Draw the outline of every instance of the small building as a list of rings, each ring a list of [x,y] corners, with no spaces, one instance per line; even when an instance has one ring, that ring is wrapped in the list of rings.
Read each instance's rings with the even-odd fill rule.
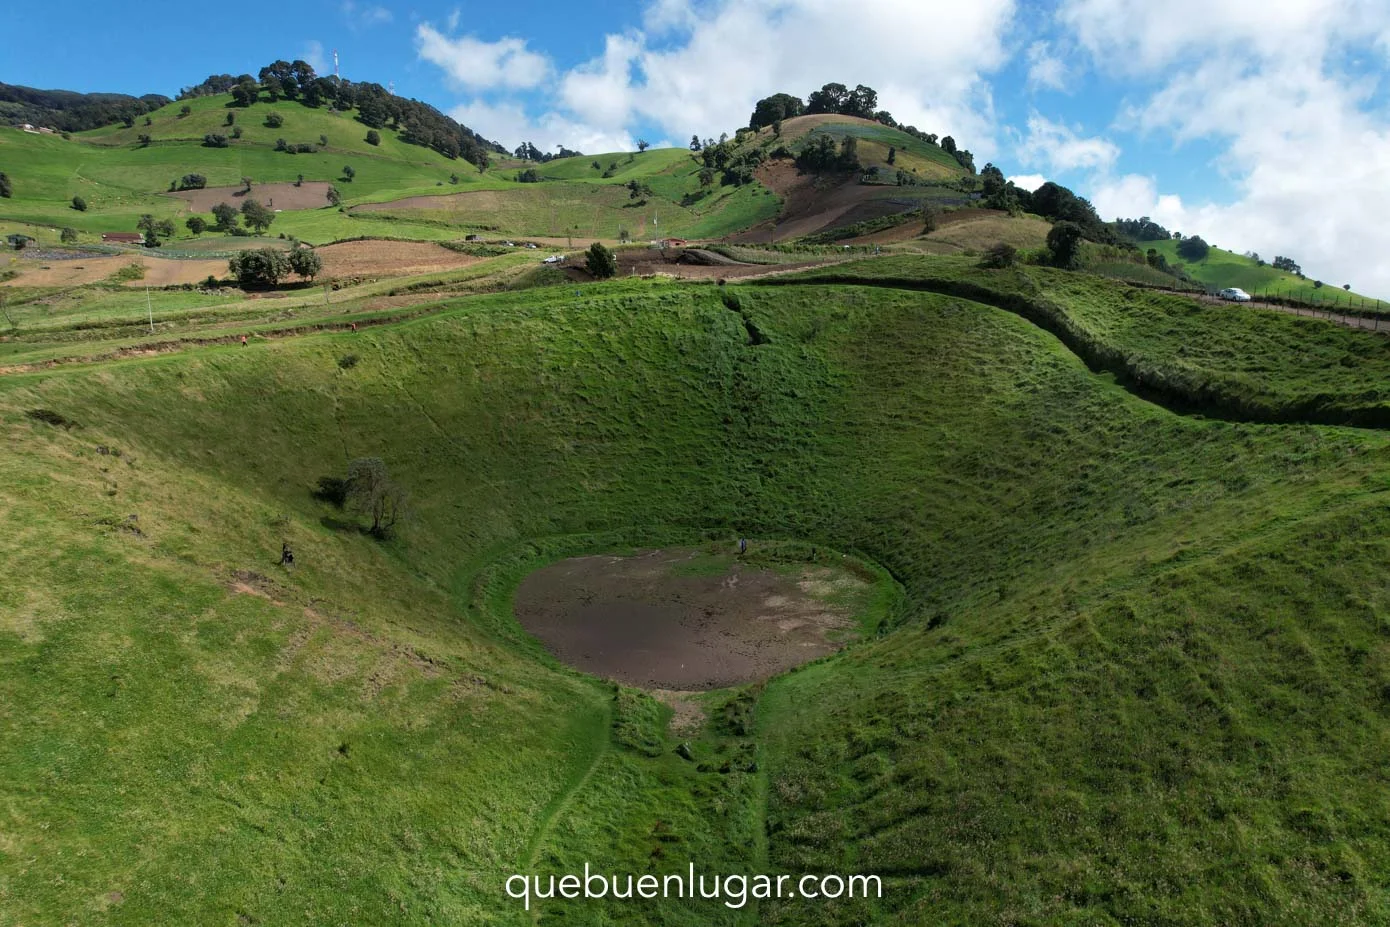
[[[141,234],[133,232],[108,232],[102,234],[102,241],[107,243],[118,244],[143,244],[144,238]]]
[[[18,126],[23,131],[37,134],[38,130],[36,127],[31,124],[27,123],[23,123]]]
[[[666,238],[661,241],[664,248],[685,247],[687,244],[687,240],[679,238]]]

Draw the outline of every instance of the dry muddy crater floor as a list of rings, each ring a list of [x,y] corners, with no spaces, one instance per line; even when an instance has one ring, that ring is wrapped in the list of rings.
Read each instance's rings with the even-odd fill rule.
[[[686,548],[649,551],[630,556],[586,556],[560,561],[529,574],[517,589],[514,609],[520,624],[562,662],[596,675],[645,689],[704,690],[742,684],[769,677],[837,650],[854,635],[855,621],[873,585],[846,569],[822,565],[753,565],[733,554]]]

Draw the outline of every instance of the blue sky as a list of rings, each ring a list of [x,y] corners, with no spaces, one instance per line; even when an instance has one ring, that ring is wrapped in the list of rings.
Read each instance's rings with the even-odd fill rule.
[[[9,32],[0,80],[48,88],[173,93],[213,72],[253,72],[272,59],[303,57],[330,70],[336,47],[346,78],[395,84],[397,93],[425,100],[511,148],[524,139],[551,150],[560,143],[592,153],[629,147],[638,138],[676,143],[737,128],[759,97],[782,90],[803,96],[827,81],[870,85],[897,119],[956,139],[1024,184],[1053,178],[1092,198],[1105,218],[1142,215],[1234,250],[1290,254],[1312,274],[1370,292],[1390,293],[1390,139],[1390,2],[1380,0],[1064,0],[859,0],[594,0],[521,6],[463,0],[311,0],[194,17],[187,4],[154,0],[137,5],[85,4],[79,18],[66,3],[15,3],[7,13]]]

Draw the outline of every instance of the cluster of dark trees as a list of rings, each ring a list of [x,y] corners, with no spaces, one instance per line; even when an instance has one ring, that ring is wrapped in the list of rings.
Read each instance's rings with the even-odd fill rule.
[[[264,98],[271,102],[286,99],[314,108],[325,106],[342,111],[357,109],[357,120],[374,131],[389,127],[399,132],[401,141],[430,148],[451,159],[462,158],[485,169],[491,153],[506,154],[506,148],[484,138],[431,106],[419,101],[396,96],[377,83],[356,83],[333,76],[318,76],[307,62],[278,60],[262,68],[257,75],[212,75],[199,84],[181,91],[179,99],[231,92],[235,105],[250,106]]]
[[[44,90],[0,83],[0,124],[27,123],[71,132],[82,131],[121,121],[132,126],[134,119],[171,102],[168,97],[157,94],[147,94],[139,97],[110,93],[94,93],[88,94],[58,90]]]
[[[856,171],[860,169],[860,163],[857,156],[857,139],[851,135],[845,136],[838,145],[831,135],[823,133],[816,133],[796,157],[796,163],[800,169],[814,172],[833,171]]]
[[[861,84],[851,90],[841,83],[827,83],[819,90],[812,92],[805,102],[790,93],[776,93],[757,102],[749,121],[749,128],[756,130],[769,125],[780,132],[780,124],[783,120],[803,115],[830,113],[869,119],[894,128],[932,145],[938,145],[938,135],[919,130],[914,126],[900,125],[887,110],[879,110],[876,90]],[[961,166],[973,174],[975,170],[972,152],[958,148],[954,139],[947,135],[940,140],[939,146],[954,157]],[[692,139],[691,150],[699,150],[699,141],[697,137]]]
[[[1173,239],[1174,235],[1162,226],[1154,222],[1149,217],[1145,216],[1138,219],[1116,219],[1113,225],[1117,233],[1133,242],[1143,242]]]
[[[736,186],[753,182],[754,170],[765,158],[762,148],[750,147],[740,148],[736,140],[732,142],[722,135],[719,142],[703,146],[699,153],[704,167],[700,173],[700,180],[703,187],[711,186],[715,175],[719,175],[723,184]]]
[[[1199,261],[1206,258],[1210,250],[1210,245],[1199,236],[1196,235],[1180,239],[1176,249],[1179,256],[1191,261]]]
[[[771,126],[783,120],[803,115],[827,113],[845,115],[868,119],[875,119],[889,114],[877,110],[877,94],[873,89],[862,84],[851,90],[840,83],[827,83],[819,90],[812,92],[804,103],[799,97],[785,93],[774,94],[758,102],[749,120],[749,128],[756,130],[766,126]]]
[[[322,269],[322,259],[311,249],[297,248],[288,252],[268,248],[242,251],[229,259],[229,271],[242,287],[260,287],[273,286],[292,272],[307,280],[312,280]]]
[[[1303,279],[1304,275],[1299,264],[1291,258],[1284,256],[1276,256],[1272,262],[1272,266],[1276,269],[1291,273]]]
[[[563,146],[559,146],[559,151],[553,154],[543,151],[530,142],[524,142],[513,151],[513,156],[519,159],[543,163],[562,158],[582,156],[582,152],[575,150],[571,150]]]
[[[168,219],[156,220],[152,214],[142,214],[137,223],[137,229],[144,234],[144,245],[151,248],[159,247],[164,239],[172,238],[175,233],[175,227],[172,221]]]

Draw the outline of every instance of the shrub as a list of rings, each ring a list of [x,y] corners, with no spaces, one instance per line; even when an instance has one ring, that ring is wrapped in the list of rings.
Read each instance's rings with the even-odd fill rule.
[[[227,137],[221,134],[209,133],[204,136],[203,146],[213,148],[226,148],[229,144]]]
[[[11,198],[13,190],[12,186],[12,182],[8,174],[0,171],[0,197],[5,198]]]
[[[242,128],[239,126],[233,127],[232,136],[233,139],[240,139],[242,136]]]
[[[987,249],[981,262],[982,267],[1001,269],[1013,266],[1017,259],[1017,249],[1009,244],[1000,242]]]
[[[599,242],[594,242],[587,251],[586,260],[586,268],[593,277],[600,280],[610,278],[616,275],[618,267],[615,255]]]
[[[1065,268],[1074,268],[1078,262],[1083,231],[1078,224],[1068,221],[1060,221],[1053,225],[1046,239],[1052,262],[1054,266]]]
[[[278,128],[282,126],[284,122],[283,116],[276,112],[271,112],[266,115],[264,122],[264,126],[271,128]]]
[[[378,131],[374,129],[369,129],[365,136],[365,140],[369,145],[378,146],[380,143],[380,135]]]
[[[87,204],[84,198],[80,196],[74,196],[71,201],[72,208],[76,210],[85,212],[87,209]]]
[[[66,227],[61,230],[60,239],[63,243],[72,243],[77,241],[78,237],[78,233],[76,229],[70,227]]]
[[[342,177],[347,182],[352,182],[355,176],[355,170],[349,164],[342,169]]]
[[[939,212],[935,206],[928,204],[923,206],[922,210],[923,224],[923,234],[929,234],[937,229],[939,222]]]
[[[347,498],[347,480],[330,476],[323,476],[318,479],[316,487],[312,492],[313,497],[323,502],[330,504],[339,509],[343,508]],[[342,364],[346,357],[339,361],[339,367],[350,367],[352,364]]]
[[[57,427],[72,428],[77,424],[56,411],[41,408],[26,410],[25,414],[30,419]]]
[[[350,369],[358,364],[359,360],[358,355],[352,354],[348,354],[339,358],[338,365],[341,369]]]
[[[178,182],[178,190],[204,189],[206,186],[206,178],[202,175],[194,173],[184,175]]]
[[[1178,255],[1190,261],[1200,261],[1205,259],[1208,255],[1210,247],[1199,235],[1183,239],[1176,247]]]

